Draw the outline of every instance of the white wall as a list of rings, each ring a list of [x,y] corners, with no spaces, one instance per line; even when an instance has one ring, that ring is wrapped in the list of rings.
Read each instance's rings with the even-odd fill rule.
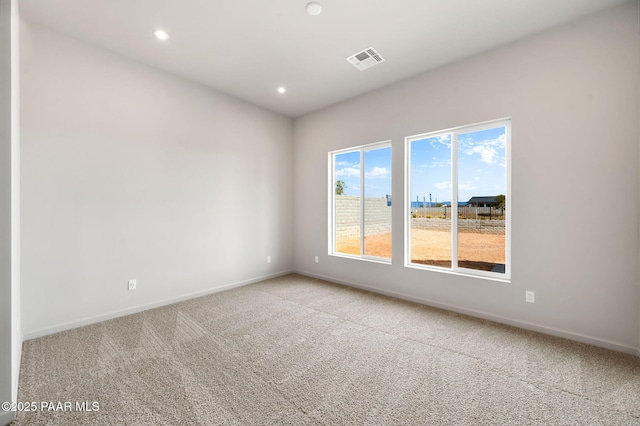
[[[638,2],[633,2],[417,77],[409,79],[296,120],[294,142],[295,268],[302,272],[442,306],[472,314],[630,352],[640,349],[638,319],[640,300],[638,261],[639,255],[639,170],[640,44],[638,29]],[[393,201],[403,199],[404,136],[511,116],[513,130],[512,185],[512,280],[511,284],[403,267],[403,203],[395,202],[393,208],[393,266],[327,256],[327,196],[316,196],[327,193],[327,155],[328,151],[389,139],[393,140]],[[553,207],[553,220],[546,221],[536,213],[536,202]],[[525,304],[525,289],[536,291],[536,304]],[[320,264],[314,264],[314,255],[320,255]],[[607,226],[596,226],[606,220]]]
[[[33,337],[143,307],[288,271],[292,269],[292,120],[24,21],[22,35],[22,201],[23,325],[26,338]],[[127,291],[127,279],[137,279],[138,290]],[[272,264],[265,262],[268,255],[272,256]]]
[[[20,183],[19,154],[19,83],[18,74],[19,68],[18,53],[19,25],[17,0],[0,0],[0,272],[0,401],[16,401],[18,384],[22,339],[20,319]],[[15,417],[15,413],[0,410],[0,424],[7,424]]]

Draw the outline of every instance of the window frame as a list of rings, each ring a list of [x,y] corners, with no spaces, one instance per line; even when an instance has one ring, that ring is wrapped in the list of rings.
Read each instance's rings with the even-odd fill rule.
[[[390,167],[391,181],[390,192],[392,197],[393,189],[393,180],[392,169],[393,149],[391,139],[332,151],[328,152],[328,203],[329,207],[328,222],[328,229],[329,233],[328,244],[328,255],[338,257],[368,261],[386,264],[391,264],[393,257],[393,243],[391,247],[391,258],[367,255],[365,254],[364,247],[365,213],[364,205],[365,197],[365,173],[364,160],[365,152],[389,147],[391,155]],[[336,191],[335,187],[336,179],[336,169],[335,164],[336,156],[352,152],[359,152],[360,164],[360,190],[359,194],[360,200],[360,255],[356,255],[345,253],[336,252],[336,216],[335,212],[336,202]],[[393,237],[393,219],[391,222],[391,234]]]
[[[405,137],[404,188],[404,248],[405,254],[404,263],[405,267],[494,280],[505,282],[511,282],[511,222],[512,211],[511,183],[511,117],[499,119],[424,133]],[[458,135],[496,128],[497,127],[505,127],[505,166],[506,206],[507,216],[505,220],[505,273],[477,270],[458,266],[458,172],[459,168],[458,157]],[[451,234],[451,268],[439,266],[419,264],[411,262],[411,165],[411,142],[448,133],[451,134]]]

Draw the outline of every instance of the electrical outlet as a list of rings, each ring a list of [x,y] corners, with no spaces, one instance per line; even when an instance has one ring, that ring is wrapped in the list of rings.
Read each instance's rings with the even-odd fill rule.
[[[525,301],[529,303],[535,303],[535,292],[531,291],[525,291]]]
[[[271,263],[271,256],[267,256],[267,263]]]
[[[131,290],[135,290],[137,287],[137,281],[134,279],[130,279],[132,280],[128,280],[128,289]]]
[[[315,256],[315,263],[319,263],[319,256]]]

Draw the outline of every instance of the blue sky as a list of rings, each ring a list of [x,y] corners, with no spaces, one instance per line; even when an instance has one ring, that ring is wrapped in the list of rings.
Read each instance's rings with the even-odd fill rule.
[[[506,193],[505,162],[505,148],[506,136],[504,126],[480,131],[458,134],[458,192],[459,201],[467,201],[474,196],[493,196]],[[411,141],[411,201],[429,201],[430,193],[432,202],[451,201],[451,156],[452,136],[451,132]],[[391,147],[365,151],[364,157],[365,185],[365,196],[379,198],[391,193]],[[360,195],[360,150],[335,155],[335,179],[346,182],[345,195]]]
[[[384,198],[387,194],[391,194],[391,147],[383,148],[365,151],[364,156],[365,188],[365,197],[380,198]],[[360,195],[360,151],[355,151],[336,155],[335,162],[336,175],[335,179],[344,181],[347,185],[343,195]]]
[[[458,193],[459,201],[467,201],[474,196],[493,196],[506,193],[505,166],[505,148],[506,136],[504,127],[490,129],[468,133],[459,133],[458,138]],[[447,133],[411,142],[411,201],[415,201],[417,196],[420,201],[429,201],[429,193],[433,202],[451,201],[451,155],[452,137],[451,133]]]

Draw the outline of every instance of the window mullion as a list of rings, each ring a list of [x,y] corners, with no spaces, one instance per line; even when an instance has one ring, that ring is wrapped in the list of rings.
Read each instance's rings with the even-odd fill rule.
[[[336,198],[337,194],[336,187],[336,173],[335,169],[336,159],[336,154],[331,154],[331,161],[329,174],[330,178],[329,185],[331,208],[332,213],[330,219],[330,253],[336,253],[336,228],[337,230],[336,221]]]
[[[451,153],[451,178],[452,186],[451,193],[452,197],[451,232],[451,262],[452,270],[458,270],[458,186],[458,131],[452,132]]]
[[[411,156],[412,140],[408,138],[405,138],[405,154],[404,169],[403,171],[405,183],[404,192],[404,224],[404,262],[406,266],[412,263],[411,252],[412,254],[412,215],[411,200],[412,202],[411,193],[412,188],[411,171]]]
[[[364,199],[365,189],[364,187],[365,183],[364,172],[365,168],[364,159],[364,149],[361,149],[360,152],[360,255],[363,256],[365,255],[364,247],[365,213],[364,204]]]
[[[506,137],[505,148],[505,155],[506,165],[505,170],[506,192],[506,203],[505,232],[505,273],[507,277],[511,278],[511,223],[512,211],[511,202],[512,204],[511,189],[512,182],[511,175],[511,122],[509,121],[504,124]]]

